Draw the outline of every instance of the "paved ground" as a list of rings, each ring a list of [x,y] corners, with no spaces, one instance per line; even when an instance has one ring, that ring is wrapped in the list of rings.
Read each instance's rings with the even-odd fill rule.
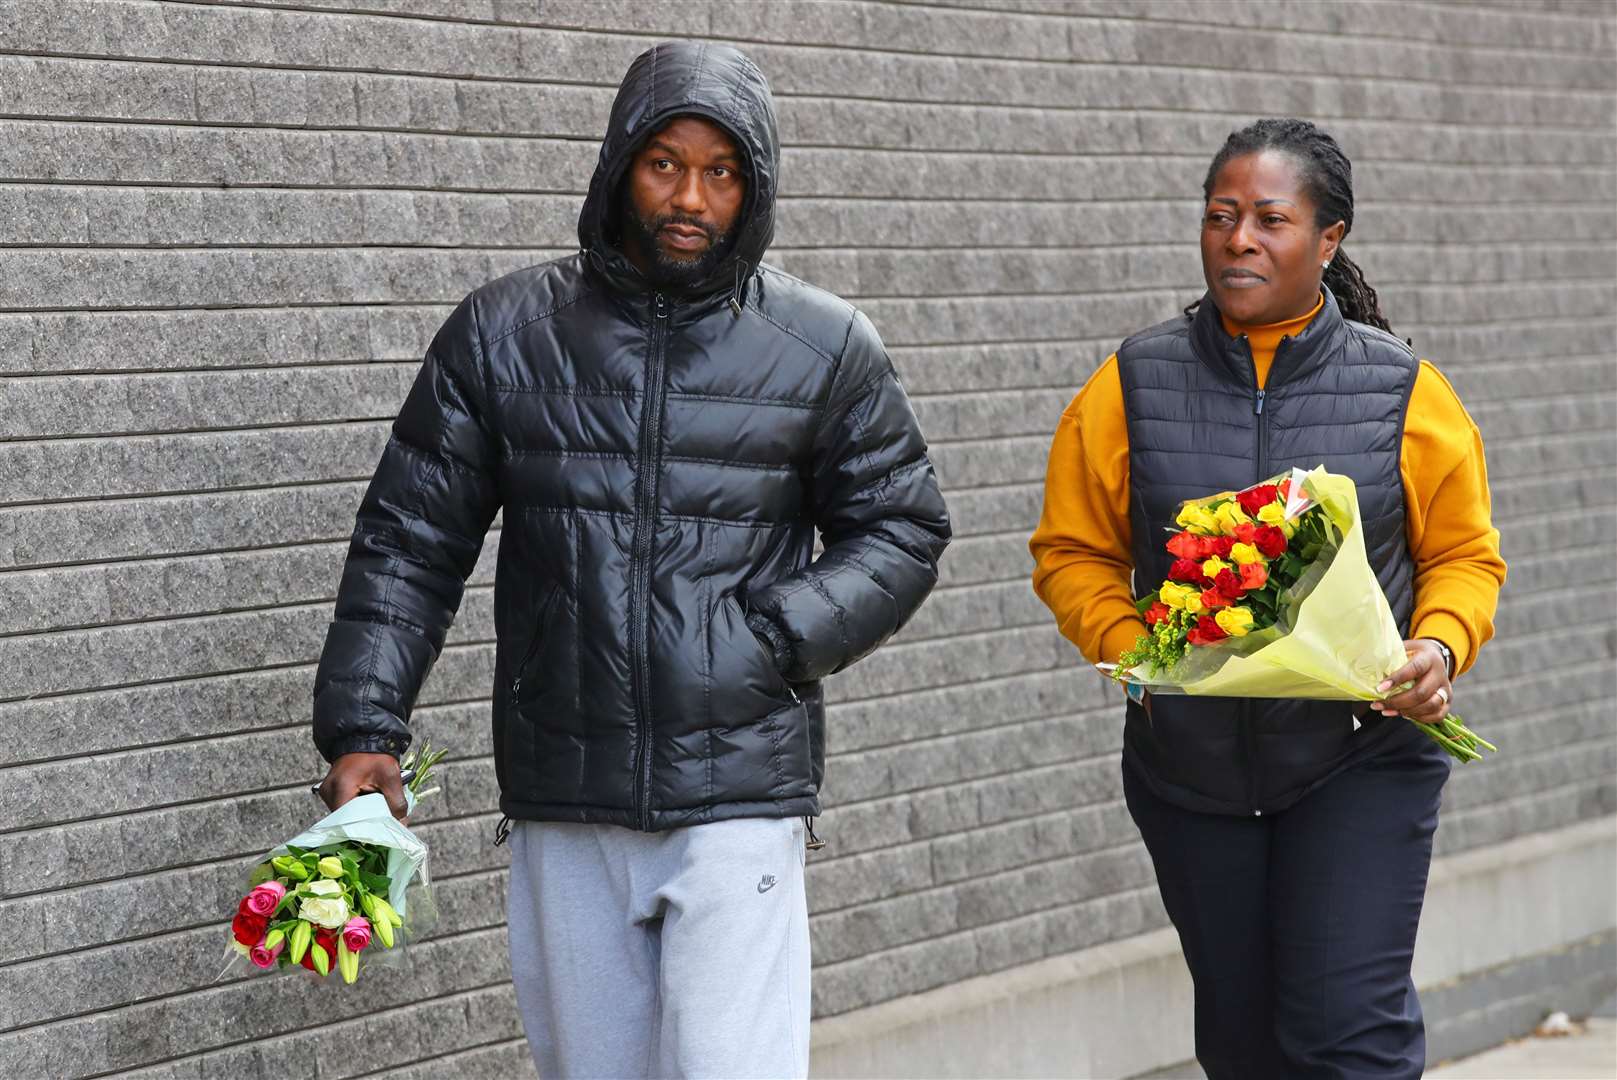
[[[1433,1080],[1614,1080],[1617,1076],[1617,1022],[1609,1019],[1592,1019],[1583,1034],[1556,1038],[1529,1038],[1509,1043],[1476,1056],[1452,1063],[1426,1073]]]
[[[1473,1057],[1454,1062],[1426,1073],[1433,1080],[1615,1080],[1617,1074],[1617,998],[1595,1010],[1595,1015],[1586,1021],[1580,1034],[1560,1037],[1531,1037],[1511,1042]]]

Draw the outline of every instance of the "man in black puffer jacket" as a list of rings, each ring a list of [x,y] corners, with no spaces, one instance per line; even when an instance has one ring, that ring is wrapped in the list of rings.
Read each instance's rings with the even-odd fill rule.
[[[950,525],[914,414],[873,326],[848,303],[759,262],[773,235],[780,152],[767,80],[746,56],[728,47],[690,42],[659,45],[636,58],[619,91],[579,223],[580,253],[487,283],[464,300],[434,338],[362,504],[315,685],[314,740],[332,767],[321,792],[331,806],[376,789],[402,809],[397,766],[414,697],[440,650],[494,514],[504,508],[495,589],[494,754],[502,811],[514,825],[509,927],[518,994],[541,1075],[802,1074],[807,1064],[808,962],[801,856],[806,819],[818,814],[825,744],[821,680],[867,655],[902,626],[932,589]]]

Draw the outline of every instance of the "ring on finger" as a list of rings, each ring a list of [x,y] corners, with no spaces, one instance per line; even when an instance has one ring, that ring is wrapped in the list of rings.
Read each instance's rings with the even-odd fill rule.
[[[1436,695],[1446,707],[1450,704],[1450,694],[1448,688],[1439,686],[1436,691]]]

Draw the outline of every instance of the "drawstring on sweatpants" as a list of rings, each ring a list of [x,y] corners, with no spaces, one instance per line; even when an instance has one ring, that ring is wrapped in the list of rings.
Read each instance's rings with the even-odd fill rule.
[[[806,849],[812,851],[820,850],[826,846],[826,842],[820,839],[814,831],[812,818],[805,814],[803,820],[807,833]]]
[[[494,846],[499,846],[503,844],[509,836],[511,819],[509,816],[504,816],[496,826],[494,840]]]

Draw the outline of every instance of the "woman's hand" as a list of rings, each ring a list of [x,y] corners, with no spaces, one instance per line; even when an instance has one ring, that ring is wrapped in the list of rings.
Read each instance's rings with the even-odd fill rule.
[[[1388,676],[1377,688],[1382,692],[1407,683],[1413,683],[1408,689],[1373,703],[1371,707],[1390,717],[1399,715],[1423,723],[1435,723],[1447,715],[1452,703],[1452,687],[1443,650],[1434,642],[1424,638],[1404,642],[1408,659],[1406,665]]]

